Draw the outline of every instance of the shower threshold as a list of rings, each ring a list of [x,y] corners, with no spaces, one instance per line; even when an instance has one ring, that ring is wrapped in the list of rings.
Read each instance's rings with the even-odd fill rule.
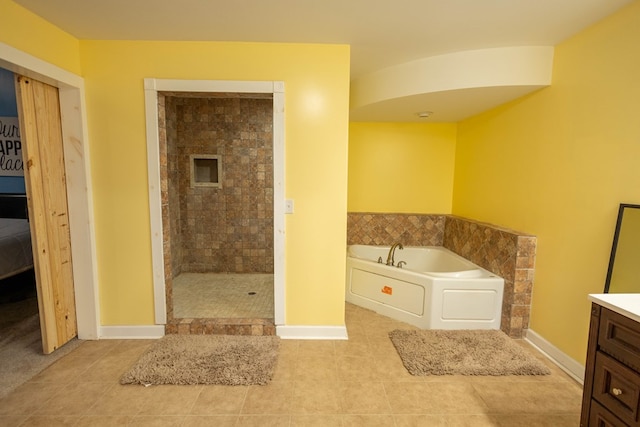
[[[215,334],[238,335],[275,335],[273,284],[273,274],[197,273],[188,272],[179,275],[173,279],[173,315],[166,327],[166,334]]]

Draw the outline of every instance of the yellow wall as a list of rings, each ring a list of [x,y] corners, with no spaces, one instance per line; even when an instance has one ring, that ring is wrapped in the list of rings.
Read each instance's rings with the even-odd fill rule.
[[[640,56],[637,46],[640,41],[640,1],[556,47],[553,86],[466,121],[456,125],[352,124],[350,148],[349,210],[452,213],[528,232],[539,236],[531,328],[576,360],[584,360],[589,310],[587,294],[602,291],[618,203],[640,203],[640,148],[637,118],[640,107]],[[341,324],[343,319],[344,247],[346,233],[349,54],[348,46],[243,43],[80,41],[8,0],[0,0],[3,22],[0,41],[86,78],[86,86],[95,208],[102,325],[153,324],[153,314],[142,78],[285,80],[286,90],[286,197],[295,199],[296,213],[287,217],[286,253],[287,324]],[[406,179],[422,182],[385,186],[385,174],[368,167],[386,157],[385,166]],[[412,187],[428,190],[425,199],[403,192]],[[453,193],[445,186],[455,163]],[[442,184],[429,188],[428,180],[437,180]],[[411,167],[398,169],[401,160]]]
[[[539,236],[530,328],[576,360],[584,362],[589,316],[588,293],[602,293],[619,202],[640,203],[640,128],[637,121],[640,108],[640,25],[640,2],[636,2],[556,47],[552,86],[459,124],[452,213],[532,233]]]
[[[344,250],[346,238],[347,146],[348,132],[349,46],[326,45],[190,42],[180,43],[166,42],[80,41],[9,0],[0,0],[4,26],[0,36],[0,41],[84,77],[86,86],[87,112],[95,209],[101,320],[102,325],[136,325],[153,323],[153,309],[144,118],[143,78],[262,80],[281,80],[285,82],[286,196],[295,200],[295,213],[286,218],[286,322],[290,325],[343,325],[344,307]]]
[[[436,213],[441,214],[451,213],[456,139],[456,124],[450,123],[431,124],[419,123],[350,123],[349,136],[348,212]]]
[[[344,323],[344,286],[346,219],[349,58],[349,46],[325,45],[193,42],[80,41],[81,57],[87,92],[87,106],[94,192],[102,325],[153,324],[153,307],[143,84],[143,78],[234,80],[283,80],[285,85],[285,115],[286,197],[295,199],[295,213],[286,218],[286,324],[291,325],[339,325]]]
[[[75,38],[62,30],[10,0],[0,0],[0,15],[2,19],[2,28],[0,32],[0,42],[4,43],[76,74],[80,74],[79,41]]]

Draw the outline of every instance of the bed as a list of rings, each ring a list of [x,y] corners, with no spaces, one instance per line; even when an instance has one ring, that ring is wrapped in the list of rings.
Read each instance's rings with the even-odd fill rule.
[[[0,194],[0,280],[6,278],[10,277],[33,268],[33,256],[32,252],[30,228],[27,216],[26,195]]]

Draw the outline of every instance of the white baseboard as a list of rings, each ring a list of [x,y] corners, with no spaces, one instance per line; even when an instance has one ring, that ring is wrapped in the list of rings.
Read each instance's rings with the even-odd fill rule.
[[[320,340],[347,340],[348,338],[346,326],[284,326],[276,326],[276,335],[283,339],[297,339]]]
[[[580,384],[584,383],[585,366],[576,361],[563,352],[534,331],[529,328],[526,332],[525,340],[534,346],[554,363]]]
[[[157,339],[163,337],[165,334],[165,325],[144,325],[142,326],[101,326],[99,329],[99,339]]]
[[[276,334],[283,339],[333,340],[348,340],[347,330],[345,326],[276,326]],[[165,333],[164,325],[149,325],[145,326],[102,326],[99,330],[99,339],[157,339],[163,337]]]

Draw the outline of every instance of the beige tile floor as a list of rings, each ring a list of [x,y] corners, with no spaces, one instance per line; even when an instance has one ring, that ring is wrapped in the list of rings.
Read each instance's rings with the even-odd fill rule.
[[[0,401],[0,425],[5,426],[260,426],[365,426],[369,427],[443,426],[541,426],[558,427],[579,426],[581,387],[551,363],[552,375],[536,377],[414,377],[407,373],[387,335],[389,330],[412,327],[347,303],[346,320],[350,340],[346,341],[281,341],[278,365],[272,382],[266,386],[123,386],[118,384],[118,378],[152,342],[137,340],[88,341]]]
[[[274,318],[274,283],[273,274],[232,274],[210,273],[183,273],[173,279],[173,301],[174,317],[179,318]]]

